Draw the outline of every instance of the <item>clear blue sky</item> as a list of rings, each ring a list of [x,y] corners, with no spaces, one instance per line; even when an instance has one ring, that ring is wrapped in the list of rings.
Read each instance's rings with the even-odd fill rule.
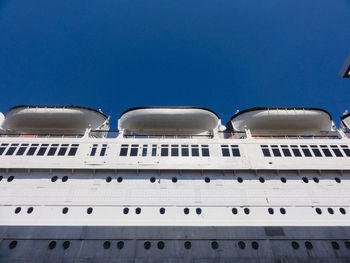
[[[278,1],[274,0],[186,1],[148,0],[142,1],[108,0],[12,1],[0,0],[0,110],[5,113],[9,107],[21,104],[48,105],[81,105],[101,109],[112,117],[112,127],[116,128],[118,115],[128,108],[136,106],[202,106],[213,109],[226,122],[235,110],[258,106],[291,106],[320,107],[330,111],[337,124],[342,111],[350,108],[350,80],[339,77],[340,68],[350,52],[350,0],[288,0]]]

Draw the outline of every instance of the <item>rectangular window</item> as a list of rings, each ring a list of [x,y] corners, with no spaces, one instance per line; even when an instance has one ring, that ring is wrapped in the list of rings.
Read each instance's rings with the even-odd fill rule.
[[[341,147],[346,155],[346,156],[350,157],[350,151],[348,147],[349,146],[343,145]]]
[[[334,153],[337,157],[343,157],[343,155],[340,150],[336,145],[331,145],[331,148]]]
[[[137,144],[132,144],[131,147],[130,152],[130,156],[137,156],[138,154],[138,149],[139,145]]]
[[[270,157],[271,155],[269,149],[267,145],[261,145],[261,148],[264,156],[266,157]]]
[[[161,145],[161,156],[168,156],[168,145]]]
[[[237,157],[241,156],[240,155],[240,153],[238,145],[231,145],[231,148],[232,156]]]
[[[11,144],[11,145],[8,150],[7,149],[6,155],[13,155],[13,154],[18,146],[20,144]]]
[[[27,148],[29,144],[21,144],[21,145],[18,150],[16,154],[17,155],[23,155]]]
[[[145,157],[147,156],[147,152],[148,146],[149,145],[145,144],[142,146],[142,156]]]
[[[38,144],[32,144],[27,152],[28,153],[25,155],[30,156],[34,155],[35,152],[38,146]]]
[[[58,148],[58,144],[52,144],[49,150],[47,155],[50,156],[54,156]]]
[[[198,157],[199,155],[199,145],[191,145],[192,158],[193,157]]]
[[[38,156],[43,156],[45,153],[48,147],[48,144],[42,144],[37,153]]]
[[[158,145],[154,144],[152,146],[152,155],[153,157],[157,156],[157,146]]]
[[[187,145],[181,145],[181,155],[184,157],[189,156],[189,146]]]
[[[97,150],[98,144],[93,144],[93,146],[90,153],[90,156],[95,156]]]
[[[290,151],[288,145],[281,145],[282,151],[284,156],[287,157],[291,157],[292,156]]]
[[[322,157],[322,155],[319,149],[318,150],[318,146],[314,145],[312,145],[311,148],[313,152],[316,157]]]
[[[323,152],[326,157],[333,157],[330,151],[327,146],[328,145],[321,145],[321,148]]]
[[[1,144],[0,149],[0,155],[2,155],[8,145],[9,144],[3,144],[5,143]]]
[[[129,145],[127,144],[122,144],[121,147],[119,156],[127,156],[128,152],[128,149]]]
[[[179,156],[179,150],[178,145],[171,145],[171,156]]]
[[[72,144],[72,145],[68,153],[68,156],[75,156],[78,148],[79,144]]]
[[[105,156],[107,147],[107,144],[103,144],[100,152],[100,156]]]
[[[65,156],[66,153],[68,148],[69,144],[62,144],[59,150],[58,155],[59,156]]]
[[[278,147],[278,145],[271,145],[272,151],[275,157],[281,157],[281,153]]]
[[[295,157],[302,157],[302,155],[297,145],[291,145],[292,151]]]
[[[230,157],[230,154],[228,145],[221,145],[222,155],[224,157]]]
[[[303,152],[305,157],[312,157],[311,151],[309,149],[307,145],[301,145],[301,148]]]
[[[207,145],[202,145],[201,148],[202,152],[202,156],[205,157],[209,157],[210,155],[209,150],[209,146]]]

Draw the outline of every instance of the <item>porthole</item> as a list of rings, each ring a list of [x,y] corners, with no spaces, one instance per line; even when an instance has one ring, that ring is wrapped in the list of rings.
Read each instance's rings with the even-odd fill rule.
[[[238,247],[243,250],[243,248],[244,250],[246,246],[245,242],[241,241],[238,242]]]
[[[321,215],[322,214],[322,210],[319,208],[314,209],[316,210],[317,214]]]
[[[7,181],[9,182],[13,181],[14,177],[15,176],[11,176],[9,177],[8,177]]]
[[[129,208],[124,208],[123,211],[124,214],[128,214],[129,212]]]
[[[337,250],[341,249],[340,248],[339,244],[335,241],[332,241],[331,244],[333,248],[333,249]]]
[[[16,214],[20,213],[21,209],[21,207],[17,207],[15,210],[15,214]]]
[[[13,240],[15,241],[11,241],[9,244],[9,249],[14,249],[17,245],[17,241]]]
[[[151,247],[151,242],[147,241],[145,242],[144,243],[144,249],[149,250]]]
[[[286,209],[284,208],[280,208],[280,213],[284,215],[286,214]]]
[[[113,180],[112,179],[111,177],[107,177],[106,180],[107,183],[109,183]]]
[[[346,210],[343,208],[339,208],[340,213],[344,215],[346,214]]]
[[[93,208],[89,207],[87,210],[87,214],[91,214],[93,212]]]
[[[350,249],[350,242],[349,241],[345,241],[344,244],[347,249]]]
[[[68,176],[63,176],[62,178],[62,182],[66,182],[68,180]]]
[[[333,214],[332,215],[334,214],[334,210],[331,208],[326,209],[328,210],[329,214]]]
[[[120,250],[123,249],[124,245],[124,242],[123,241],[119,241],[117,244],[117,248]]]
[[[282,183],[286,183],[287,181],[288,180],[284,177],[281,177],[280,179]]]
[[[2,181],[3,177],[4,176],[0,176],[0,181]]]
[[[299,242],[293,241],[292,240],[291,245],[293,248],[294,249],[296,250],[300,248],[298,247],[300,247],[298,243]]]
[[[259,179],[260,183],[264,183],[265,181],[266,180],[262,177],[259,177]]]
[[[196,212],[199,216],[202,212],[201,208],[196,208]]]
[[[64,241],[62,245],[65,250],[69,248],[70,246],[70,242],[68,241]]]
[[[51,179],[51,182],[56,182],[58,178],[57,176],[53,176]]]
[[[189,214],[189,208],[184,208],[184,214],[187,214],[185,215]]]
[[[142,213],[141,212],[141,207],[140,209],[139,207],[135,209],[135,213],[138,214]]]
[[[311,250],[313,247],[312,243],[308,241],[306,241],[305,244],[305,248],[309,250]]]
[[[48,246],[49,249],[51,250],[55,248],[57,243],[55,242],[57,241],[51,241]]]
[[[118,177],[117,180],[118,183],[120,183],[124,180],[123,179],[122,177]]]
[[[335,181],[338,183],[341,183],[341,179],[337,177],[335,177]]]
[[[256,250],[258,250],[259,246],[258,242],[254,241],[251,243],[253,249]]]
[[[175,177],[173,177],[172,180],[173,183],[176,183],[178,179]]]
[[[237,208],[232,208],[232,213],[236,215],[238,212]]]
[[[68,210],[67,206],[66,208],[65,206],[62,210],[63,215],[64,214],[67,214]]]
[[[205,177],[205,181],[206,183],[210,183],[210,178],[209,177]]]
[[[154,178],[156,177],[151,177],[150,180],[151,183],[154,183],[156,179]]]
[[[250,213],[250,209],[248,208],[244,208],[244,213],[248,215]]]
[[[111,245],[110,241],[105,241],[103,245],[104,250],[105,249],[109,249]]]
[[[191,249],[192,244],[191,243],[190,241],[186,241],[184,244],[185,249],[187,249],[187,250]]]
[[[216,241],[212,241],[214,242],[211,242],[211,246],[213,250],[219,249],[218,248],[219,246],[217,242]]]
[[[315,183],[319,183],[319,179],[316,177],[314,177],[313,180]]]
[[[238,177],[237,180],[240,184],[241,183],[243,182],[243,179],[240,177]]]
[[[30,207],[27,209],[27,213],[30,214],[33,212],[34,208],[32,207]]]
[[[271,215],[274,214],[274,209],[272,208],[268,208],[269,215],[270,213]]]
[[[302,179],[304,183],[308,183],[309,182],[308,178],[304,177]]]
[[[165,243],[163,241],[159,241],[157,244],[158,249],[163,250],[165,246]]]
[[[165,208],[160,208],[160,214],[165,214]]]

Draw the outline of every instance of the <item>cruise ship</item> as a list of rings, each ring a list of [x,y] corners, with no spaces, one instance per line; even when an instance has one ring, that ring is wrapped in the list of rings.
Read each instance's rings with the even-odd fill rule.
[[[257,107],[236,112],[226,124],[213,110],[199,107],[138,107],[127,110],[117,120],[111,119],[100,110],[79,106],[25,106],[13,107],[0,116],[0,262],[210,262],[350,262],[350,113],[340,116],[340,124],[337,128],[329,112],[318,108],[291,108]],[[110,122],[118,122],[118,130],[110,130]]]

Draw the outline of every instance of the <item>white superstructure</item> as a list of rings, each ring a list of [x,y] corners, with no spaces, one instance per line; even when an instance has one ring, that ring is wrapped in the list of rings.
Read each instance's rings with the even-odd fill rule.
[[[45,107],[19,106],[9,110],[2,119],[0,140],[0,262],[75,262],[237,262],[348,262],[350,254],[350,140],[347,136],[348,129],[336,129],[329,112],[314,108],[253,108],[236,113],[224,127],[218,115],[208,109],[193,107],[142,107],[130,109],[121,115],[118,122],[118,131],[109,131],[109,118],[99,111],[83,107]]]

